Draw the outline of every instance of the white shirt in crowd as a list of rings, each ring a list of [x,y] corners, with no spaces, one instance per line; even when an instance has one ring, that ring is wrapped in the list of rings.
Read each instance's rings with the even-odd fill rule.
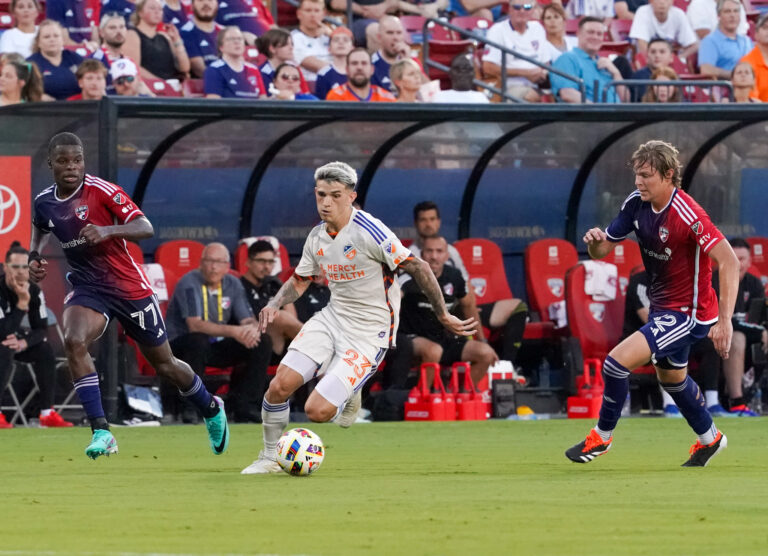
[[[701,29],[707,29],[712,32],[717,26],[719,22],[717,12],[717,4],[716,0],[692,0],[686,11],[688,19],[694,31]],[[749,28],[743,4],[740,7],[740,21],[737,33],[741,35],[747,35]]]
[[[471,103],[486,104],[490,102],[487,96],[481,92],[477,91],[459,91],[451,89],[438,91],[433,97],[432,102],[437,103]]]
[[[670,7],[666,21],[662,23],[657,20],[650,5],[644,5],[637,9],[629,34],[629,38],[642,40],[648,42],[654,38],[663,38],[687,48],[698,40],[685,14],[681,9],[674,6]]]
[[[611,18],[615,16],[614,4],[614,0],[570,0],[565,9],[569,19],[578,18],[582,16],[590,16],[602,18]]]
[[[546,33],[543,27],[539,22],[533,21],[528,22],[525,32],[521,34],[514,30],[508,20],[503,20],[492,25],[487,34],[487,38],[508,48],[541,62],[548,62],[545,52]],[[486,45],[482,60],[501,66],[502,54],[500,50]],[[518,69],[526,69],[538,67],[529,62],[511,55],[507,55],[506,60],[507,69],[513,68]],[[523,77],[508,77],[506,86],[535,86],[529,80]]]
[[[310,37],[298,29],[294,29],[291,34],[293,45],[294,59],[299,65],[304,58],[312,56],[316,57],[328,64],[332,63],[332,57],[329,51],[329,38],[326,34],[318,37]],[[314,82],[317,78],[317,74],[302,68],[302,72],[306,80]]]
[[[8,53],[15,52],[20,54],[25,58],[32,56],[32,45],[38,29],[36,25],[34,33],[25,33],[15,27],[4,31],[0,37],[0,53]]]
[[[565,41],[566,50],[564,51],[559,50],[556,46],[547,40],[543,46],[543,56],[550,64],[556,60],[561,55],[565,52],[567,52],[578,46],[578,38],[570,35],[565,35],[564,39]]]

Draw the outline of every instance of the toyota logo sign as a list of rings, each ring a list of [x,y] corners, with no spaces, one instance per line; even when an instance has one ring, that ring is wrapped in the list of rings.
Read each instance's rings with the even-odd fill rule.
[[[31,158],[27,156],[0,156],[0,168],[2,168],[0,187],[0,257],[4,256],[13,241],[19,241],[24,246],[28,248],[30,239],[31,225]]]
[[[14,191],[7,186],[0,184],[0,235],[8,233],[12,231],[18,223],[21,215],[21,209],[18,197]]]

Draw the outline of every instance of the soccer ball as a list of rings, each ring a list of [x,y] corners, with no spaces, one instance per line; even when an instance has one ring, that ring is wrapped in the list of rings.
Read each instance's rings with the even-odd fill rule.
[[[287,431],[282,435],[277,444],[277,462],[284,472],[297,476],[306,476],[316,471],[323,462],[325,451],[322,439],[309,429],[297,428]]]

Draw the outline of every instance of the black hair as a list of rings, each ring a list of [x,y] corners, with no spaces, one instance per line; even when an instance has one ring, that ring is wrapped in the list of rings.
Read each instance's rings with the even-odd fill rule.
[[[247,253],[249,258],[253,258],[258,254],[266,251],[275,252],[273,245],[267,240],[257,240],[249,246]]]
[[[5,263],[9,262],[12,255],[17,254],[28,255],[29,251],[23,247],[19,241],[13,241],[10,246],[5,256]]]
[[[579,21],[578,26],[579,31],[586,24],[593,22],[604,24],[604,20],[601,18],[596,17],[592,16],[585,16]]]
[[[416,222],[418,218],[420,213],[431,210],[435,210],[438,218],[440,218],[440,214],[438,206],[435,202],[427,200],[428,201],[423,201],[416,204],[413,209],[413,214],[414,222]]]
[[[51,156],[56,147],[61,146],[79,146],[83,148],[82,140],[75,134],[68,132],[62,132],[54,136],[50,141],[48,147],[48,155]]]
[[[739,237],[737,237],[730,240],[729,241],[730,244],[732,248],[744,248],[748,250],[750,250],[750,246],[748,242],[744,239]]]

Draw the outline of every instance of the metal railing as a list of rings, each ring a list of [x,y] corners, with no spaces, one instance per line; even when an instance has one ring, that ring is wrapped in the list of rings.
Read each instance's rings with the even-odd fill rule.
[[[448,72],[450,68],[429,58],[429,32],[431,27],[437,25],[458,33],[461,37],[473,40],[476,46],[480,44],[488,45],[501,51],[502,55],[500,70],[501,78],[501,89],[477,79],[472,79],[475,85],[499,95],[506,100],[519,103],[526,103],[524,100],[507,93],[507,56],[512,56],[526,61],[549,72],[562,77],[577,84],[583,103],[586,97],[586,87],[583,79],[563,72],[550,65],[525,55],[491,40],[480,34],[463,28],[441,19],[428,18],[423,25],[422,33],[423,37],[422,50],[422,59],[425,69],[429,67]]]
[[[606,102],[608,91],[609,89],[620,86],[632,87],[637,86],[650,86],[654,85],[661,86],[674,86],[681,89],[681,96],[683,93],[682,89],[686,87],[697,87],[708,88],[721,87],[727,89],[729,94],[729,98],[732,102],[734,98],[733,86],[730,81],[716,80],[668,80],[638,79],[631,79],[629,80],[618,80],[612,81],[604,85],[602,89],[601,96],[602,102]]]

